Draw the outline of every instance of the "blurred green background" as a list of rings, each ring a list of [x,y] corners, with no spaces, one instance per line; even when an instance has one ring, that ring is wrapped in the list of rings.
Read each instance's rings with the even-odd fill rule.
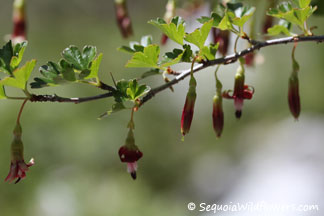
[[[324,129],[324,60],[323,44],[302,43],[297,46],[296,57],[301,66],[300,79],[300,90],[302,105],[302,113],[299,122],[294,121],[289,112],[287,102],[287,86],[291,68],[291,44],[271,47],[261,50],[258,58],[263,58],[265,62],[247,70],[247,83],[255,87],[256,92],[252,101],[246,101],[242,119],[238,122],[234,117],[233,101],[225,101],[225,126],[222,139],[217,139],[212,128],[212,98],[215,93],[215,85],[213,77],[213,68],[200,72],[196,76],[198,83],[196,110],[191,130],[182,143],[180,132],[180,119],[187,88],[187,80],[175,86],[175,93],[166,90],[144,105],[135,116],[136,128],[135,133],[136,143],[145,155],[138,163],[138,179],[134,182],[126,171],[126,165],[121,163],[117,153],[126,138],[129,112],[120,112],[98,122],[97,117],[112,106],[112,98],[77,105],[53,103],[27,103],[22,119],[25,161],[34,156],[36,164],[27,174],[27,178],[17,185],[0,182],[0,216],[49,215],[61,216],[106,215],[200,215],[199,211],[189,212],[186,205],[190,202],[222,203],[228,200],[237,201],[236,188],[243,185],[244,176],[255,174],[256,169],[262,177],[270,172],[265,168],[246,170],[263,161],[263,157],[249,161],[256,155],[263,155],[271,161],[270,169],[280,169],[281,165],[275,162],[279,153],[286,152],[281,160],[287,162],[292,156],[312,152],[306,160],[315,170],[308,175],[316,173],[323,177],[323,160],[322,133]],[[94,44],[104,55],[100,70],[100,78],[107,83],[112,84],[109,73],[113,73],[115,79],[138,77],[144,70],[123,68],[130,56],[115,50],[121,45],[129,43],[121,37],[115,22],[115,14],[112,1],[72,0],[68,1],[54,0],[43,1],[27,0],[28,32],[29,44],[23,60],[37,59],[37,68],[49,60],[58,61],[62,50],[72,44],[81,47]],[[128,1],[135,34],[130,40],[139,40],[142,35],[151,34],[157,44],[160,39],[160,32],[146,21],[163,16],[166,1],[140,1]],[[21,101],[1,100],[0,143],[0,176],[4,179],[9,171],[10,159],[9,151],[15,120]],[[97,89],[79,84],[32,91],[38,94],[55,94],[68,97],[90,96],[103,92]],[[0,0],[0,39],[12,31],[11,0]],[[231,89],[237,64],[221,67],[220,76],[225,89]],[[323,203],[316,193],[319,183],[312,196],[304,196],[297,186],[290,196],[303,196],[300,202]],[[314,34],[324,34],[323,17],[313,17],[309,26],[319,26]],[[164,83],[161,77],[153,77],[144,81],[153,87]],[[254,190],[263,189],[260,179],[252,178],[249,182]],[[274,188],[278,188],[284,180],[281,175],[272,175]],[[251,201],[250,193],[246,193],[240,201],[245,202]],[[177,45],[171,43],[161,49],[168,51]],[[279,151],[271,151],[263,146],[277,146]],[[301,187],[315,184],[311,177]],[[187,26],[191,28],[199,23],[189,20]],[[259,195],[260,200],[267,200],[267,192]],[[7,89],[10,95],[21,94],[12,89]],[[280,189],[274,200],[284,194],[284,189]],[[257,14],[262,21],[262,6]],[[301,173],[309,169],[298,166]],[[309,150],[301,150],[294,154],[302,146]],[[188,64],[176,68],[188,68]],[[298,167],[294,161],[290,167]],[[197,11],[195,16],[200,16],[202,12]],[[33,76],[40,74],[35,69]],[[247,45],[243,41],[241,49]],[[292,202],[287,198],[286,203]]]

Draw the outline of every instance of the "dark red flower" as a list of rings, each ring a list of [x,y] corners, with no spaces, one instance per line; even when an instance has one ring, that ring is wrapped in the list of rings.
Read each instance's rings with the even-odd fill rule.
[[[24,161],[25,160],[16,161],[12,161],[10,166],[10,170],[8,175],[5,180],[6,181],[11,182],[17,178],[16,182],[14,183],[18,183],[18,182],[26,177],[26,171],[28,171],[30,166],[34,165],[34,159],[32,158],[29,163],[26,164]]]
[[[224,114],[222,106],[222,96],[217,94],[216,94],[213,99],[213,111],[212,115],[213,121],[213,126],[214,130],[216,133],[217,137],[220,137],[222,133],[224,124]]]
[[[29,163],[26,164],[24,160],[23,151],[24,149],[23,144],[21,138],[22,134],[22,130],[20,124],[18,123],[15,128],[14,131],[14,138],[11,144],[11,161],[10,170],[8,175],[5,179],[5,181],[11,182],[17,178],[16,182],[14,183],[18,183],[22,178],[23,180],[26,176],[26,172],[30,166],[34,165],[34,159],[32,158]]]
[[[115,0],[115,7],[117,24],[123,37],[126,38],[133,35],[133,31],[130,16],[129,18],[126,2],[126,0]]]
[[[191,126],[192,118],[193,120],[194,109],[196,97],[196,81],[194,77],[192,75],[190,81],[189,86],[189,90],[187,94],[185,104],[182,112],[181,125],[181,132],[184,137],[189,131]]]
[[[242,61],[240,66],[239,67],[235,76],[234,92],[231,96],[230,93],[233,90],[230,90],[223,92],[223,97],[229,99],[234,99],[234,106],[236,110],[235,114],[236,118],[240,118],[242,114],[242,110],[244,101],[244,99],[251,99],[254,93],[254,88],[250,86],[244,84],[245,80],[244,70],[243,65],[242,67],[244,61]]]
[[[224,56],[226,56],[228,49],[230,38],[230,32],[228,31],[223,31],[219,29],[215,28],[212,28],[212,32],[214,43],[215,44],[219,43],[218,51]]]
[[[254,66],[254,62],[255,54],[254,52],[252,52],[248,53],[248,54],[244,56],[245,62],[246,65],[251,67]]]
[[[162,35],[161,40],[161,44],[164,45],[167,43],[168,39],[169,39],[167,35],[163,34]]]
[[[14,24],[13,33],[11,37],[12,40],[14,45],[15,44],[20,43],[26,40],[27,40],[26,33],[27,25],[26,27],[25,8],[25,1],[23,0],[15,0],[13,4],[13,22]]]
[[[288,100],[290,111],[295,118],[296,120],[299,117],[301,109],[299,91],[299,82],[297,74],[292,74],[292,75],[289,80],[288,99]]]
[[[273,18],[272,16],[268,16],[268,14],[265,18],[262,29],[262,32],[265,34],[269,33],[267,32],[268,28],[271,28],[273,24]]]
[[[134,180],[136,179],[137,163],[137,162],[143,155],[143,154],[135,144],[135,141],[133,131],[131,127],[130,129],[125,143],[126,144],[121,147],[120,148],[118,153],[120,158],[121,162],[127,163],[127,170],[131,175]]]
[[[131,147],[131,148],[125,145],[125,146],[120,147],[119,152],[119,156],[121,161],[123,162],[132,163],[138,161],[143,155],[141,151],[139,150],[137,146]]]

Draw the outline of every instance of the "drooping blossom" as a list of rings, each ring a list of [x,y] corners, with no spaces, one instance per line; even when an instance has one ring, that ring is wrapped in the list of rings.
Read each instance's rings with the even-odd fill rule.
[[[197,84],[195,78],[192,76],[191,76],[189,84],[189,88],[188,92],[186,96],[185,104],[182,112],[181,125],[181,133],[184,137],[189,131],[191,126],[192,118],[193,120],[194,109],[196,98],[196,86]]]
[[[5,179],[5,181],[10,182],[11,182],[16,179],[17,179],[15,183],[19,183],[18,182],[26,177],[26,173],[29,169],[30,166],[34,165],[34,159],[32,158],[29,163],[25,163],[23,154],[24,148],[21,138],[22,134],[22,130],[20,125],[18,122],[14,130],[14,138],[11,144],[11,161],[10,170],[8,175]]]
[[[135,144],[134,133],[133,135],[133,130],[134,129],[130,128],[128,134],[127,139],[126,137],[125,145],[121,146],[118,153],[120,158],[121,162],[127,163],[127,170],[129,174],[130,172],[131,177],[135,180],[137,176],[136,172],[137,170],[137,162],[143,155],[143,154]]]

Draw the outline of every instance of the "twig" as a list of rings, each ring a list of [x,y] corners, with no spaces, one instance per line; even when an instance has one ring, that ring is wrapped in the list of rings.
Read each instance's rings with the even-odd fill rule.
[[[319,36],[314,36],[288,37],[270,40],[264,41],[250,41],[253,45],[249,48],[237,53],[221,58],[210,61],[205,62],[194,67],[193,72],[197,72],[211,66],[222,64],[230,64],[236,62],[239,58],[262,48],[274,45],[293,43],[297,42],[301,42],[314,41],[319,43],[324,41],[324,35]],[[158,93],[176,84],[191,74],[191,69],[183,70],[179,75],[169,82],[162,85],[158,87],[151,89],[147,94],[140,102],[139,106],[142,106],[146,102],[154,97]]]
[[[67,98],[58,96],[54,94],[55,95],[35,95],[33,94],[30,99],[31,102],[69,102],[77,104],[79,103],[92,101],[95,100],[107,98],[113,96],[113,92],[109,92],[107,93],[94,96],[77,98]]]

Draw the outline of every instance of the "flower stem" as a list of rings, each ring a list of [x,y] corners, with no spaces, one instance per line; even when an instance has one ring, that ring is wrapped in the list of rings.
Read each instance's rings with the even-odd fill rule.
[[[25,99],[21,106],[20,110],[18,114],[17,120],[17,124],[20,124],[20,118],[23,110],[26,103],[29,99],[27,99],[29,98]]]

